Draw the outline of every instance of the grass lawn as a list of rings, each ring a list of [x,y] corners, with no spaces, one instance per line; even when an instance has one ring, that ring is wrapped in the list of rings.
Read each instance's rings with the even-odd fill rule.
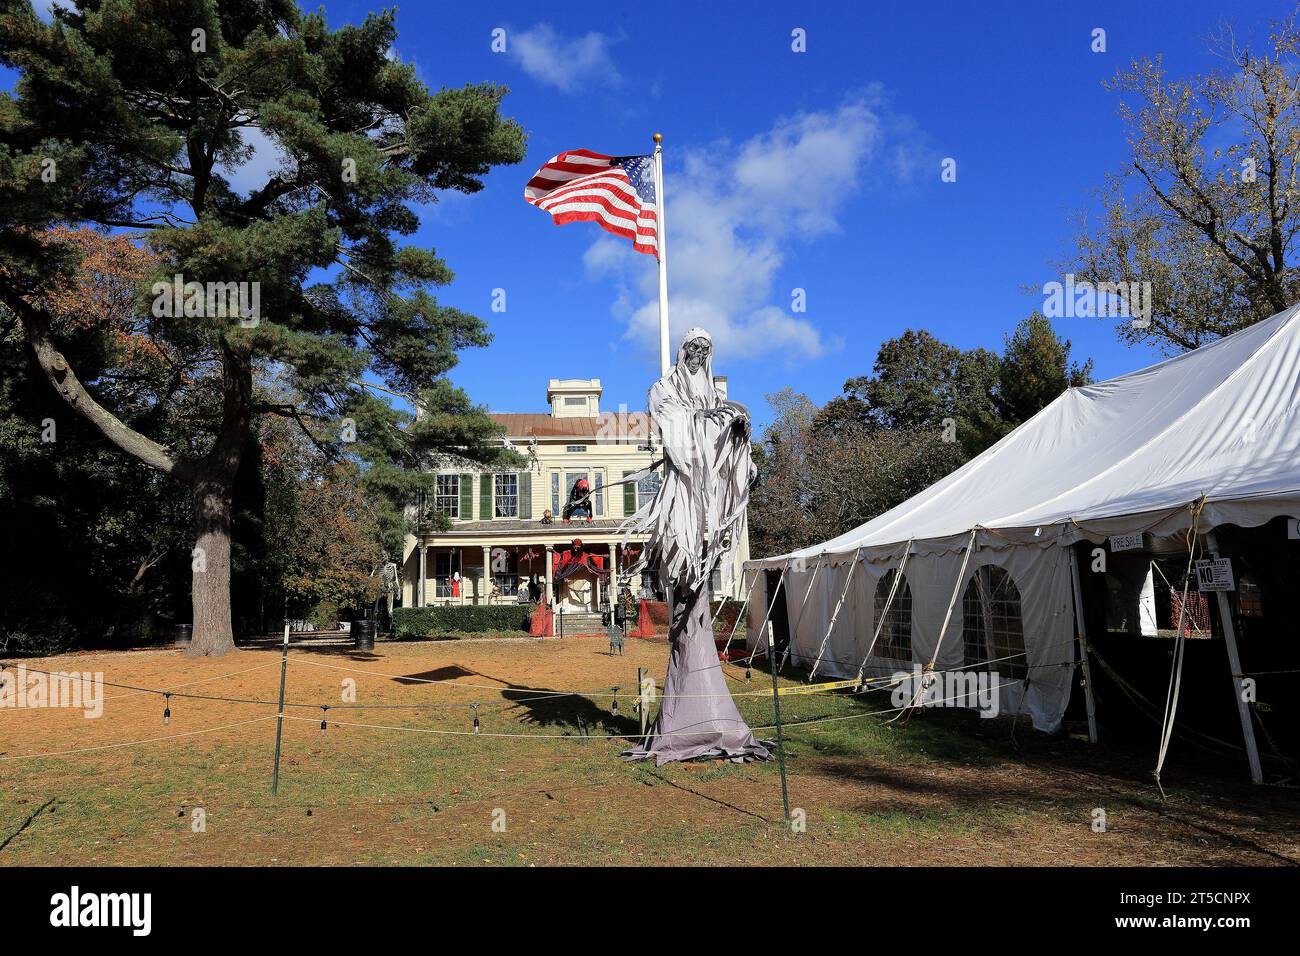
[[[903,723],[870,714],[890,706],[886,695],[783,697],[785,721],[851,717],[787,730],[790,801],[807,819],[802,833],[782,821],[777,763],[647,766],[618,759],[638,727],[632,708],[638,666],[662,682],[668,648],[660,641],[628,640],[626,656],[610,658],[600,637],[559,641],[497,640],[380,643],[372,654],[341,648],[292,648],[287,699],[331,706],[324,736],[320,706],[292,708],[285,727],[279,796],[271,796],[275,705],[172,698],[166,727],[161,697],[109,686],[102,718],[56,709],[0,709],[0,863],[15,864],[757,864],[1283,864],[1300,862],[1300,808],[1294,791],[1239,783],[1239,767],[1177,763],[1166,769],[1168,800],[1162,802],[1149,780],[1156,733],[1143,733],[1132,751],[1034,734],[1025,721],[985,720],[961,711],[926,711]],[[52,670],[100,671],[106,681],[192,693],[273,701],[279,686],[279,651],[244,649],[217,660],[193,659],[171,650],[66,655],[29,665]],[[746,687],[743,668],[728,667],[741,710],[755,727],[771,724],[770,683],[762,672]],[[1096,808],[1106,810],[1106,832],[1091,829]],[[350,680],[363,710],[345,709]],[[472,704],[478,704],[482,734],[472,735]],[[195,833],[196,808],[207,825]]]

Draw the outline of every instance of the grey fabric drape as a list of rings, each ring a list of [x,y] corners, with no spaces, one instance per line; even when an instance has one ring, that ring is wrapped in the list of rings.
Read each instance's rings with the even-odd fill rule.
[[[628,759],[655,759],[658,764],[701,757],[723,757],[735,760],[769,757],[768,746],[756,740],[736,708],[719,663],[712,630],[709,603],[709,576],[740,532],[754,470],[750,457],[747,411],[741,405],[721,399],[713,382],[710,353],[701,368],[691,373],[685,359],[686,344],[696,338],[710,339],[705,331],[692,328],[683,340],[674,368],[650,389],[649,410],[664,442],[664,476],[656,497],[629,522],[630,531],[648,531],[649,539],[636,570],[658,561],[661,583],[670,597],[670,659],[661,711],[642,746],[625,754]]]

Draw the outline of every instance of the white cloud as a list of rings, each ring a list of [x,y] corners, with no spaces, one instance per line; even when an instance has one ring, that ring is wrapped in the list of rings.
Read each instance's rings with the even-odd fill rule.
[[[808,315],[791,312],[791,290],[776,285],[790,250],[797,244],[840,231],[840,214],[866,181],[895,182],[909,178],[908,159],[921,148],[909,124],[886,113],[874,89],[827,111],[804,113],[781,119],[768,130],[736,146],[726,141],[687,151],[666,173],[670,314],[673,341],[694,324],[710,330],[719,354],[745,359],[776,353],[793,360],[816,358],[842,346],[840,340],[826,337]],[[626,324],[625,337],[655,354],[658,347],[657,273],[651,257],[633,251],[627,241],[603,234],[588,250],[583,261],[590,274],[615,277],[619,289],[611,311]],[[809,293],[815,317],[816,291]],[[783,276],[796,286],[798,277]]]
[[[243,145],[253,148],[251,157],[241,165],[235,166],[220,163],[216,169],[229,181],[232,190],[244,196],[266,184],[272,174],[286,165],[287,156],[279,145],[263,131],[254,127],[246,127],[239,130]]]
[[[615,84],[621,79],[608,50],[611,40],[604,34],[593,32],[574,38],[561,37],[549,24],[541,23],[527,30],[510,33],[507,39],[507,51],[533,79],[567,92],[576,89],[585,81],[593,78],[601,80],[606,86]]]

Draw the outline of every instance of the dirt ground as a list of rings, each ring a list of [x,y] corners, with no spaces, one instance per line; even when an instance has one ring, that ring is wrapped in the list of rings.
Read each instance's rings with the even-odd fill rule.
[[[625,656],[611,657],[598,637],[559,640],[498,640],[384,644],[372,652],[294,646],[287,675],[286,707],[279,793],[271,794],[281,656],[274,650],[241,650],[218,659],[191,658],[173,649],[64,656],[25,664],[46,670],[100,672],[106,682],[173,691],[173,697],[107,686],[102,716],[89,718],[70,708],[0,708],[0,862],[12,864],[741,864],[912,865],[923,864],[1100,865],[1197,864],[1294,865],[1300,861],[1300,790],[1240,784],[1239,767],[1190,759],[1166,770],[1166,801],[1150,782],[1151,753],[1034,734],[1024,722],[986,721],[955,711],[925,712],[906,722],[886,722],[887,698],[814,695],[784,698],[790,798],[797,826],[784,822],[776,763],[648,766],[618,759],[638,729],[633,707],[638,667],[661,683],[668,650],[663,642],[629,640]],[[771,723],[770,679],[759,672],[747,687],[742,666],[727,669],[742,711],[756,728]]]

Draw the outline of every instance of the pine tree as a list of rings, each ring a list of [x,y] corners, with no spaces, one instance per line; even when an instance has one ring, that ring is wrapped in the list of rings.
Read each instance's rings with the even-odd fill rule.
[[[525,134],[499,111],[504,88],[486,83],[432,92],[394,54],[394,14],[369,15],[361,25],[329,29],[323,13],[303,14],[291,0],[78,1],[75,11],[54,7],[53,23],[39,21],[27,0],[0,0],[0,62],[20,72],[14,94],[0,94],[0,313],[20,334],[8,338],[29,352],[65,404],[123,452],[185,485],[193,503],[193,652],[216,655],[233,647],[230,607],[230,534],[233,481],[257,416],[283,415],[332,452],[370,461],[376,480],[400,485],[399,464],[419,463],[430,450],[454,447],[481,454],[493,423],[446,379],[460,349],[488,343],[481,319],[437,303],[429,290],[452,280],[450,268],[432,250],[401,244],[420,224],[414,206],[436,200],[437,190],[478,191],[492,166],[522,159]],[[189,410],[184,441],[159,440],[144,416],[128,424],[65,355],[53,299],[80,267],[79,249],[52,230],[66,224],[130,231],[161,261],[139,297],[146,337],[173,373],[154,400]],[[279,166],[248,192],[232,185],[233,170],[264,160],[268,148],[280,155]],[[375,391],[409,397],[427,413],[412,422]]]

